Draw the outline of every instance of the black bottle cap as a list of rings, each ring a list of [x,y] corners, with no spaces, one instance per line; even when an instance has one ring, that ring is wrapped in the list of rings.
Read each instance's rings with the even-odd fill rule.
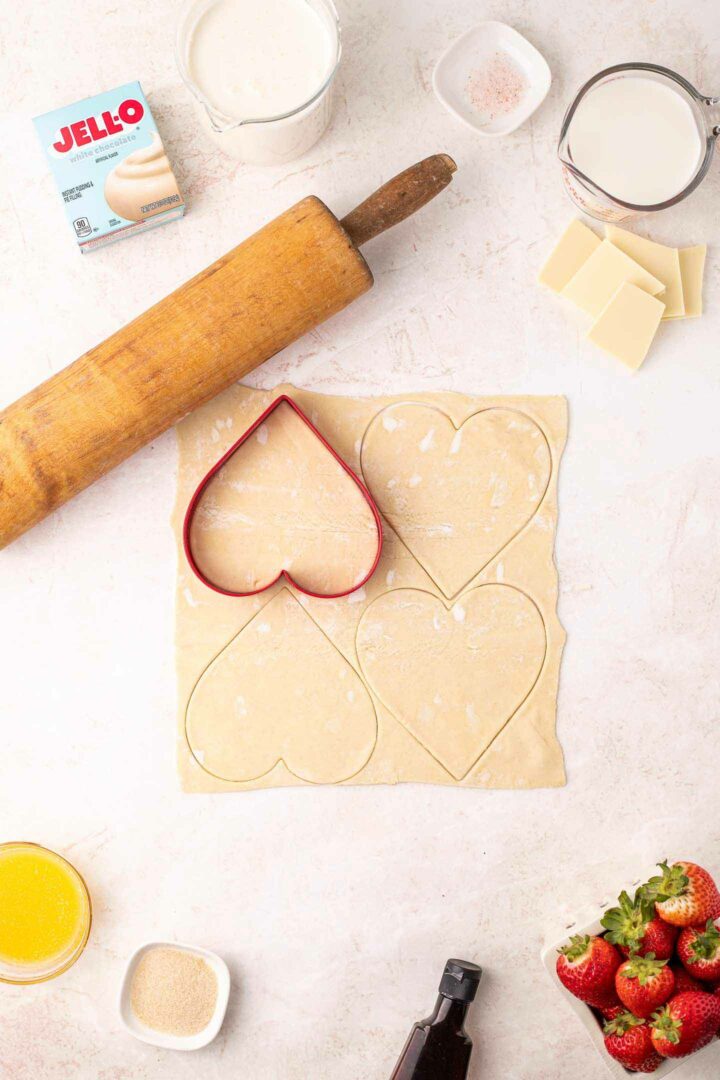
[[[449,959],[446,964],[439,988],[440,994],[451,999],[469,1003],[474,1000],[482,974],[481,967],[473,963],[455,959]]]

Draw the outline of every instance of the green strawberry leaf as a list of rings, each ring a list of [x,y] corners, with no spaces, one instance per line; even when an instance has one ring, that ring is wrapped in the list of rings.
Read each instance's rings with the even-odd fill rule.
[[[654,908],[642,897],[641,890],[637,890],[633,901],[625,890],[621,893],[619,899],[619,906],[608,910],[600,921],[607,932],[605,937],[612,944],[624,946],[632,952],[638,951],[646,932],[647,924],[654,916]]]
[[[693,955],[688,958],[690,963],[696,963],[702,960],[714,960],[716,957],[720,948],[720,934],[713,919],[708,919],[705,931],[696,931],[694,939],[689,949]]]
[[[604,1035],[625,1035],[632,1027],[642,1026],[645,1022],[644,1020],[635,1016],[631,1012],[627,1011],[615,1018],[605,1023],[603,1029]]]
[[[663,902],[672,898],[684,896],[690,884],[690,880],[679,865],[669,866],[667,860],[658,864],[662,874],[651,878],[642,888],[643,899],[649,902]]]
[[[590,945],[591,939],[589,935],[573,935],[570,940],[570,944],[562,947],[558,950],[560,954],[564,955],[569,961],[573,962],[579,960],[588,950]]]
[[[679,1043],[682,1029],[682,1021],[675,1019],[670,1012],[669,1008],[666,1005],[663,1009],[653,1014],[652,1019],[653,1023],[652,1028],[654,1035],[655,1033],[675,1046]]]
[[[633,955],[620,969],[622,977],[629,979],[637,979],[640,986],[645,986],[648,982],[657,978],[667,964],[668,960],[657,960],[654,953],[649,953],[645,956]]]

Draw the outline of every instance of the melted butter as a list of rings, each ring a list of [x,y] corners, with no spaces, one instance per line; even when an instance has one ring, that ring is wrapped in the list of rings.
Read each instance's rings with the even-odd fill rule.
[[[52,852],[34,845],[12,844],[0,849],[0,961],[21,966],[40,965],[62,957],[80,945],[87,929],[90,915],[87,896],[79,876],[66,862]]]

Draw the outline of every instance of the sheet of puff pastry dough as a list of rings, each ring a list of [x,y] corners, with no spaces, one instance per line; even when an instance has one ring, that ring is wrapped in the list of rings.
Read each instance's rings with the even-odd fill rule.
[[[565,635],[557,616],[558,579],[553,554],[557,515],[557,477],[567,432],[567,405],[563,397],[474,397],[453,393],[428,393],[372,398],[334,397],[282,386],[264,392],[237,385],[178,424],[179,474],[174,524],[178,545],[177,601],[178,757],[182,788],[191,792],[215,792],[301,785],[418,782],[489,788],[560,787],[565,781],[563,758],[555,730],[559,670]],[[201,478],[280,393],[288,393],[372,491],[383,517],[384,548],[377,570],[364,587],[338,600],[309,598],[282,581],[260,595],[244,598],[226,597],[207,588],[191,573],[182,549],[182,522],[187,505]],[[230,559],[234,536],[224,533]]]

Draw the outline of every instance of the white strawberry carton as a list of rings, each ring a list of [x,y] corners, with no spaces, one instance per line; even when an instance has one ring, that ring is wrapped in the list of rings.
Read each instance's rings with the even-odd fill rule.
[[[601,1018],[594,1010],[569,992],[563,985],[557,975],[556,966],[559,950],[569,942],[571,936],[576,934],[596,936],[606,932],[600,921],[606,910],[616,904],[616,899],[610,898],[568,925],[563,936],[551,944],[545,946],[541,954],[543,964],[553,982],[580,1020],[610,1073],[621,1080],[641,1075],[625,1068],[608,1054],[605,1045]],[[696,1063],[701,1055],[716,1053],[720,1066],[720,1044],[715,1040],[706,1047],[682,1059],[667,1059],[651,1076],[661,1080],[690,1062]],[[652,868],[645,877],[620,888],[618,894],[624,889],[631,894],[658,870]]]

